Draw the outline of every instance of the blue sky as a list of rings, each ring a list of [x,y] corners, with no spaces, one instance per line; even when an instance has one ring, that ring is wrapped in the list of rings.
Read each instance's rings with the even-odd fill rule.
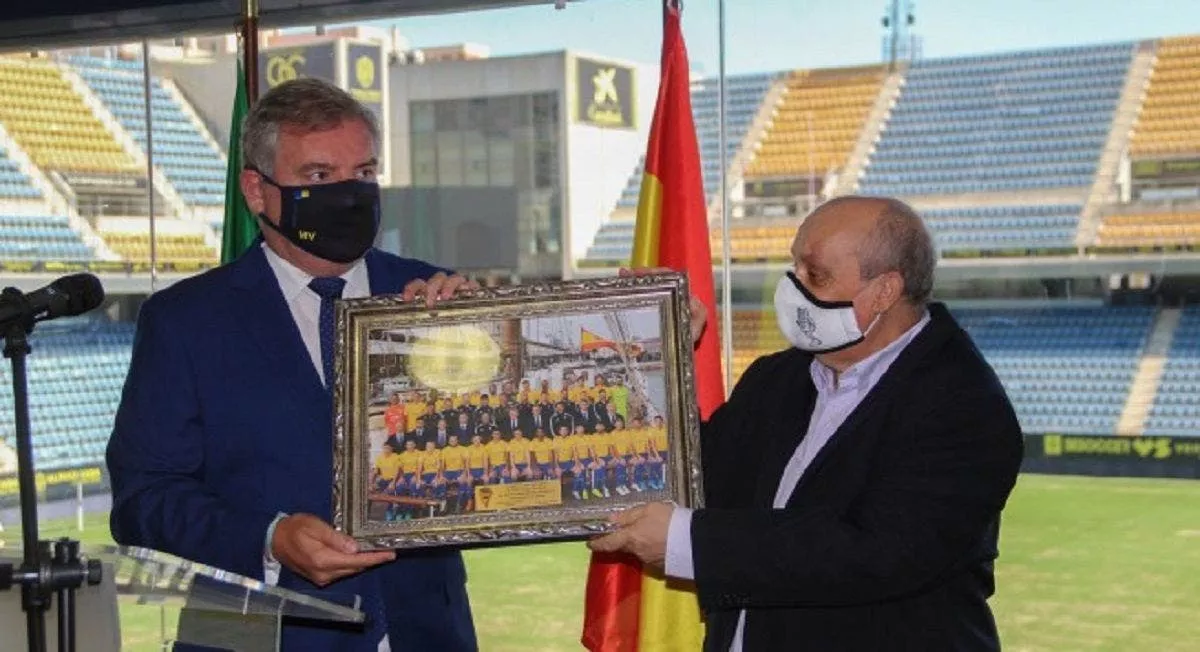
[[[1159,36],[1200,33],[1200,0],[916,0],[916,32],[923,37],[926,58],[1051,46],[1139,39]],[[571,48],[647,63],[657,61],[661,34],[659,0],[586,0],[569,4],[560,12],[550,5],[375,21],[372,25],[397,26],[414,47],[470,42],[488,45],[495,56]],[[727,0],[727,69],[731,73],[872,63],[879,60],[885,0]],[[718,65],[717,0],[685,0],[684,31],[694,69],[715,75]]]

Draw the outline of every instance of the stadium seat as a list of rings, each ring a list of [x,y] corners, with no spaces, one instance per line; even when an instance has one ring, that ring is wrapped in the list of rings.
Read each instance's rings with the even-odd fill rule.
[[[1158,250],[1168,250],[1189,249],[1200,246],[1200,211],[1168,211],[1125,213],[1109,215],[1103,218],[1098,228],[1095,246],[1107,250],[1123,250],[1147,248]]]
[[[715,78],[693,82],[691,89],[691,98],[698,143],[701,154],[704,188],[707,198],[710,202],[720,188],[721,166],[719,151],[719,128],[718,83]],[[778,75],[772,73],[726,77],[726,128],[728,145],[725,166],[732,161],[765,95]],[[581,264],[614,265],[628,259],[632,243],[632,231],[618,225],[613,228],[603,223]],[[640,191],[644,160],[639,160],[617,203],[617,208],[628,210],[636,208]],[[619,240],[626,233],[629,239]]]
[[[133,323],[112,323],[103,318],[70,318],[41,324],[31,337],[32,352],[28,361],[29,370],[31,422],[34,438],[34,460],[38,471],[102,464],[105,447],[112,429],[112,422],[129,362],[133,336]],[[11,447],[15,442],[15,427],[12,410],[0,410],[0,438]],[[9,365],[0,365],[0,403],[11,406],[12,396]]]
[[[1200,436],[1200,394],[1195,390],[1200,381],[1200,306],[1189,306],[1184,309],[1169,350],[1155,399],[1144,424],[1144,434],[1195,437]]]
[[[886,72],[879,66],[844,69],[794,71],[787,79],[785,93],[751,163],[745,173],[747,179],[770,178],[798,178],[811,174],[822,178],[831,169],[844,166],[878,94]]]
[[[187,204],[201,206],[220,206],[224,201],[226,166],[221,154],[162,84],[160,79],[152,77],[151,90],[154,160]],[[71,64],[145,151],[147,145],[143,77],[139,62],[124,62],[83,56],[71,58]]]
[[[39,167],[49,170],[123,175],[140,173],[139,168],[69,83],[55,64],[44,60],[14,57],[0,57],[0,93],[5,99],[0,104],[0,121],[11,136]]]
[[[984,192],[1014,192],[1076,187],[1083,189],[1091,184],[1133,54],[1133,44],[1109,45],[1038,50],[996,55],[916,61],[908,71],[903,89],[864,172],[860,193],[906,197]]]
[[[955,316],[975,341],[1004,384],[1024,430],[1030,433],[1114,434],[1154,318],[1154,309],[1142,307],[1050,307],[1042,308],[979,309],[953,310]],[[755,358],[787,347],[771,311],[735,310],[733,317],[733,372],[737,378]],[[1195,376],[1189,388],[1179,387],[1180,393],[1195,397],[1193,389],[1200,376],[1200,309],[1194,312],[1191,338],[1192,364],[1186,369]],[[1189,403],[1196,422],[1191,427],[1200,434],[1200,398]]]
[[[1155,64],[1130,143],[1130,155],[1135,158],[1155,157],[1200,153],[1200,36],[1161,39],[1157,48]]]
[[[159,231],[155,235],[155,253],[158,261],[179,265],[205,267],[211,267],[217,265],[219,256],[217,250],[206,243],[203,235],[196,233],[184,234]],[[99,233],[110,248],[126,260],[133,262],[150,261],[151,243],[148,224],[146,230],[113,230],[101,229]]]
[[[68,218],[64,216],[0,215],[0,260],[39,262],[55,261],[60,262],[79,262],[91,260],[95,257],[93,250],[84,242],[80,234],[71,227]]]

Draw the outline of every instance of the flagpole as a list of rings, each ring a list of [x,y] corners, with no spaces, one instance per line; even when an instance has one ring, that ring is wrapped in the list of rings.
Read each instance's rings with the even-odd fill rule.
[[[245,0],[243,19],[241,27],[241,36],[243,47],[243,72],[246,82],[247,102],[250,106],[255,102],[258,96],[258,48],[259,42],[258,25],[259,5],[258,0]]]
[[[152,96],[151,87],[152,79],[150,65],[150,50],[148,40],[143,39],[142,44],[144,115],[146,134],[146,147],[147,192],[148,206],[150,247],[149,248],[150,262],[149,275],[151,293],[156,292],[158,275],[157,244],[155,205],[154,162],[153,145],[154,141],[152,123]]]
[[[727,398],[733,387],[733,372],[731,264],[730,206],[728,189],[727,150],[727,131],[725,109],[726,81],[725,0],[718,0],[718,107],[720,166],[721,216],[722,224],[722,356],[725,362],[724,372],[725,376],[724,388]]]

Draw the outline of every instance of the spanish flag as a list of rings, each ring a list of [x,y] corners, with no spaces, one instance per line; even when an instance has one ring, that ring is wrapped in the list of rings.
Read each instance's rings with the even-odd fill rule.
[[[716,322],[713,277],[701,164],[691,108],[688,59],[681,31],[678,7],[668,7],[664,25],[660,86],[645,159],[631,263],[632,267],[666,267],[687,273],[691,292],[704,303],[709,323],[695,353],[697,397],[702,419],[706,419],[724,400]],[[632,557],[594,554],[589,570],[582,640],[583,645],[593,652],[697,651],[703,644],[703,626],[695,593],[687,583],[669,582],[644,571]]]

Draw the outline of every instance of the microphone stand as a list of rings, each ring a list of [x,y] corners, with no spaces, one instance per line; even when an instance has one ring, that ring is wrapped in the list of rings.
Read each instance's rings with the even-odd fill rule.
[[[32,652],[46,652],[45,614],[55,594],[59,600],[58,625],[58,648],[60,652],[75,652],[75,591],[85,583],[92,585],[100,583],[101,567],[99,560],[89,560],[85,563],[79,556],[79,542],[64,538],[54,542],[39,541],[36,491],[28,401],[26,359],[31,350],[27,338],[36,323],[32,311],[26,310],[27,317],[12,320],[1,333],[5,339],[4,356],[11,359],[23,544],[23,563],[15,570],[11,564],[0,564],[0,590],[9,590],[13,584],[20,584],[22,595],[22,608],[26,613],[28,640],[28,649]],[[26,302],[21,292],[10,287],[0,292],[0,301]]]

